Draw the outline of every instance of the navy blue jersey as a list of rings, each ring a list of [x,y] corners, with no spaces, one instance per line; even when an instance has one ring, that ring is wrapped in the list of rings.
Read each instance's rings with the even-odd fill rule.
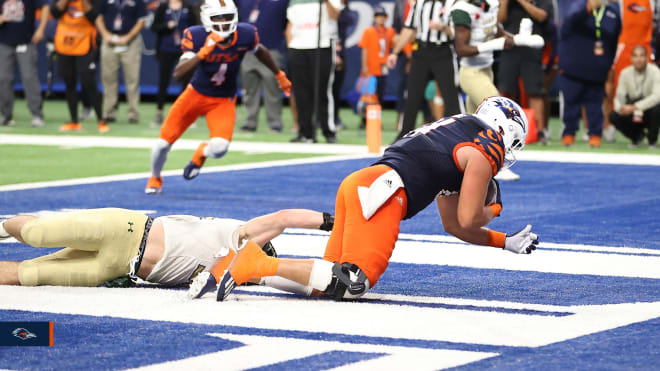
[[[246,52],[255,50],[259,44],[259,38],[255,27],[246,23],[238,23],[237,29],[232,36],[232,40],[229,44],[224,46],[219,44],[197,67],[191,79],[191,83],[195,90],[204,95],[212,97],[235,97],[237,89],[237,79],[241,62]],[[192,26],[184,31],[184,39],[182,43],[182,52],[198,52],[203,46],[208,35],[203,26]]]
[[[457,115],[445,118],[412,131],[386,149],[384,156],[376,163],[387,165],[396,171],[402,177],[407,197],[407,213],[405,219],[410,218],[426,207],[439,195],[447,196],[459,192],[463,178],[463,172],[458,165],[456,157],[456,151],[463,146],[472,146],[481,151],[491,164],[494,176],[501,169],[504,159],[504,145],[501,135],[474,115]]]

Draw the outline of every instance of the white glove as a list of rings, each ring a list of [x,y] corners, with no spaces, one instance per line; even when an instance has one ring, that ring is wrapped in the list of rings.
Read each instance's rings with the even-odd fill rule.
[[[507,234],[505,240],[505,245],[504,249],[518,254],[530,254],[534,250],[535,250],[538,244],[538,236],[531,232],[532,225],[528,224],[525,228],[515,233],[511,234]]]
[[[545,42],[542,36],[534,34],[530,35],[524,35],[518,34],[513,36],[515,46],[523,46],[532,48],[537,49],[544,48]]]

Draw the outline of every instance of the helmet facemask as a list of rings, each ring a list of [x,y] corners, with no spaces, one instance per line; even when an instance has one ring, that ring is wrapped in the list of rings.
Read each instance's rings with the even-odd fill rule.
[[[232,0],[206,0],[200,10],[202,22],[204,27],[207,32],[213,32],[225,39],[227,39],[236,31],[238,22],[238,16],[237,9]]]

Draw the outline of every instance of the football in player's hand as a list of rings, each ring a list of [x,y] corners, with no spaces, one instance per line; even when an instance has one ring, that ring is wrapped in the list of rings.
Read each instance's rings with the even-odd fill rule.
[[[498,202],[499,198],[500,189],[499,191],[499,185],[495,179],[491,177],[491,179],[488,186],[487,194],[485,200],[485,206],[487,206],[496,203],[502,203],[500,202],[502,201]]]

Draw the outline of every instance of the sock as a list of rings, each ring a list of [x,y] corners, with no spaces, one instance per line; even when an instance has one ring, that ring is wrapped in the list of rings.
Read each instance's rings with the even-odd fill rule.
[[[205,150],[208,145],[208,142],[204,142],[199,145],[192,158],[192,162],[196,165],[201,167],[203,164],[206,158],[205,154]]]

